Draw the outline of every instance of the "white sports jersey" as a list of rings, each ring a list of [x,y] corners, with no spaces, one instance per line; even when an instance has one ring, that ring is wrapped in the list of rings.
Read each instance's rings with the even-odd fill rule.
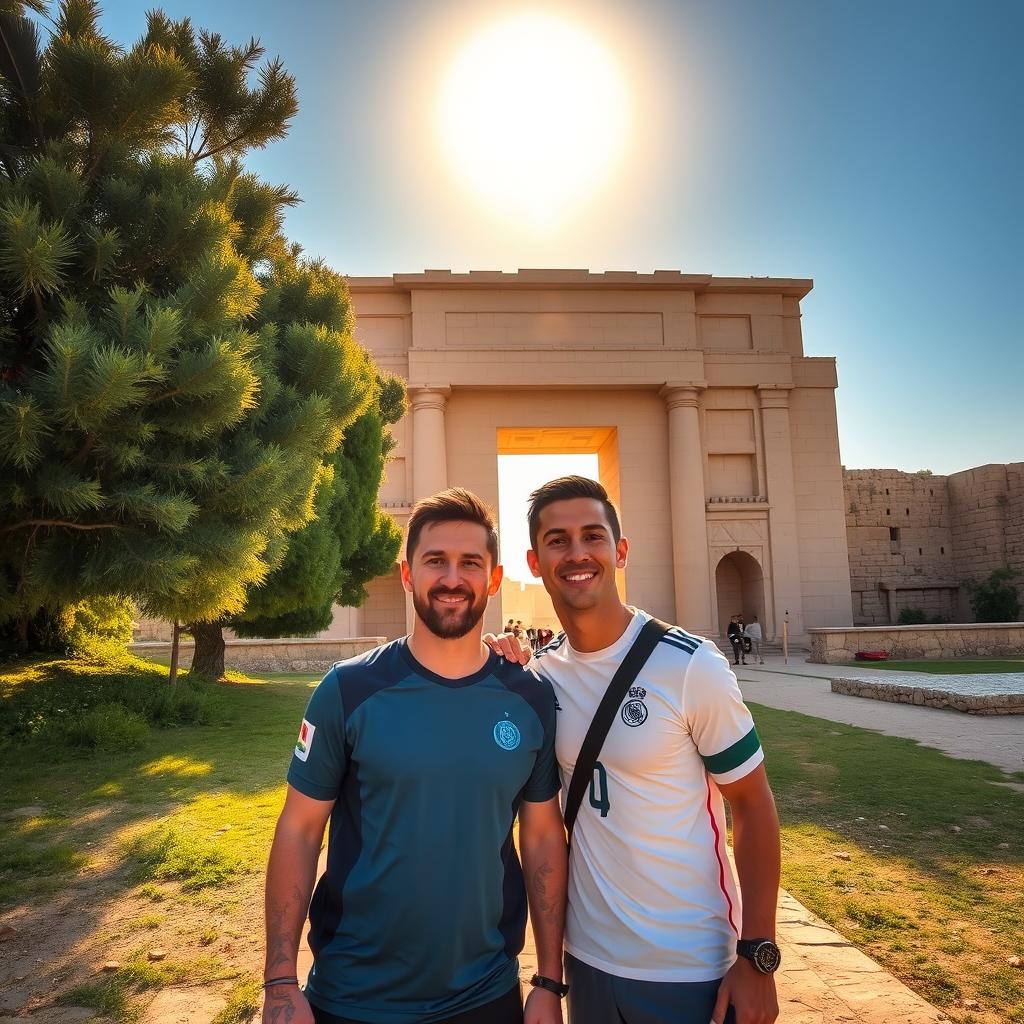
[[[742,919],[738,891],[727,854],[724,804],[715,782],[728,783],[744,777],[764,760],[759,739],[727,660],[712,643],[675,627],[657,646],[625,698],[606,739],[575,824],[571,854],[566,949],[584,963],[616,976],[648,981],[693,982],[722,978],[733,962]],[[563,805],[581,745],[608,684],[649,615],[638,609],[618,642],[601,651],[583,654],[572,649],[563,633],[537,655],[535,668],[552,682],[558,701],[556,748],[562,779]]]

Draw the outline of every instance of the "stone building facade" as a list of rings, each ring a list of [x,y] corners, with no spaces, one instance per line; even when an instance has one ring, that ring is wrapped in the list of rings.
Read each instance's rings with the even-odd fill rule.
[[[650,274],[567,271],[428,273],[349,279],[359,338],[380,365],[409,382],[409,413],[395,428],[396,445],[381,492],[381,501],[403,526],[414,500],[450,485],[467,486],[498,508],[497,454],[594,452],[602,481],[619,504],[632,555],[619,587],[627,600],[706,635],[721,635],[731,614],[758,615],[768,639],[778,636],[787,614],[791,636],[802,637],[809,626],[848,625],[851,619],[844,496],[834,398],[835,359],[804,355],[799,303],[813,286],[809,280],[720,278],[663,271]],[[361,609],[339,609],[331,634],[399,636],[412,620],[396,569],[369,586],[370,598]],[[489,604],[487,626],[496,627],[504,618],[500,596]]]
[[[854,624],[876,626],[896,623],[903,608],[922,609],[928,617],[953,622],[974,621],[964,581],[982,579],[995,569],[1008,566],[1024,574],[1024,463],[985,465],[947,476],[886,470],[843,470]]]

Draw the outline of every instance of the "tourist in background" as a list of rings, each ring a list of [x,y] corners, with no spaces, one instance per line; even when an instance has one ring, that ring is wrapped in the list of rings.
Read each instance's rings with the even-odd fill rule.
[[[763,638],[761,626],[756,615],[753,615],[751,623],[747,624],[744,630],[745,636],[749,638],[751,647],[750,650],[752,660],[760,664],[764,664],[764,659],[761,653],[760,645]]]
[[[743,647],[743,628],[739,620],[739,616],[733,615],[727,629],[727,634],[729,642],[733,649],[734,659],[734,664],[737,665],[746,663]]]

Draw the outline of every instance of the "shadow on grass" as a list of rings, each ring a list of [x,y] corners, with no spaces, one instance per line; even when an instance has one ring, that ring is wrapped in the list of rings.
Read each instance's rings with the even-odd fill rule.
[[[0,1015],[37,1004],[83,982],[95,984],[97,933],[109,912],[131,896],[148,896],[182,906],[198,898],[213,904],[235,884],[262,872],[284,790],[284,777],[296,731],[309,693],[310,675],[291,682],[203,684],[196,690],[215,710],[206,724],[152,726],[127,749],[76,750],[58,742],[63,733],[52,724],[74,707],[108,705],[111,687],[168,687],[166,669],[142,663],[126,675],[59,662],[0,666],[0,723],[5,740],[0,746],[0,927],[6,930],[0,968]],[[122,970],[107,988],[146,988]],[[40,957],[54,968],[41,979],[35,966]],[[204,960],[198,947],[192,960],[173,959],[198,967]],[[207,964],[203,976],[220,969]],[[122,1000],[117,1014],[127,1020]]]
[[[766,752],[766,765],[776,797],[783,830],[783,883],[794,895],[928,999],[954,1013],[956,1001],[971,995],[1006,1021],[1024,1020],[1024,976],[1008,964],[1006,953],[1024,950],[1024,795],[1005,787],[1006,775],[988,763],[958,760],[915,742],[795,713],[751,705]]]

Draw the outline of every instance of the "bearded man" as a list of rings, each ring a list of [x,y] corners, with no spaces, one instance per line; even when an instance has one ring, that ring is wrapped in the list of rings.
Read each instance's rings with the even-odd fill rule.
[[[266,889],[265,1024],[561,1024],[562,953],[566,882],[566,842],[559,807],[554,742],[556,704],[551,686],[531,671],[499,659],[481,643],[482,614],[503,579],[493,514],[474,494],[453,488],[418,502],[410,515],[402,580],[414,603],[413,634],[334,666],[318,686],[307,707],[288,775],[288,791],[270,855]],[[528,901],[540,968],[524,1010],[520,997],[517,956],[523,944]],[[299,988],[295,960],[308,909],[314,963],[304,992]],[[327,870],[313,892],[320,844],[329,818]],[[522,868],[511,837],[518,813]]]

